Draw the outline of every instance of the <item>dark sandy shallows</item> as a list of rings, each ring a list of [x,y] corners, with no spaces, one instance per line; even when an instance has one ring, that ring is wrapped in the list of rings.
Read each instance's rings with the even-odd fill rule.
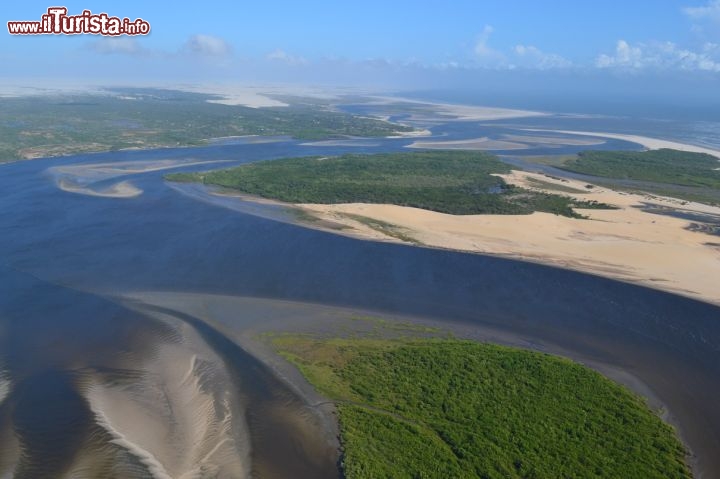
[[[16,478],[97,477],[173,478],[178,477],[337,477],[337,443],[323,428],[316,414],[254,358],[210,328],[187,315],[156,309],[149,315],[134,311],[102,298],[42,282],[21,273],[5,269],[0,272],[0,280],[27,293],[0,297],[0,357],[5,396],[0,405],[0,476],[11,475]],[[36,294],[44,301],[32,301]]]

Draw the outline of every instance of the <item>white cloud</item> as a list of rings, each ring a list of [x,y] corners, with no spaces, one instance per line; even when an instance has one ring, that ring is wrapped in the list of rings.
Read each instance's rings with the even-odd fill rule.
[[[651,69],[662,70],[673,69],[687,71],[703,71],[720,72],[720,49],[717,44],[706,43],[701,51],[697,52],[681,48],[671,42],[648,44],[640,44],[633,46],[622,40],[618,40],[615,51],[613,55],[603,54],[598,56],[595,63],[598,68],[615,68],[629,70]]]
[[[308,63],[306,59],[300,56],[294,56],[289,54],[283,50],[277,49],[267,55],[266,58],[267,60],[281,62],[290,65],[304,65]]]
[[[496,66],[504,62],[505,58],[503,54],[489,46],[489,40],[494,30],[492,26],[486,24],[478,37],[474,47],[474,52],[477,59],[489,66]]]
[[[551,53],[545,53],[535,46],[529,45],[516,45],[513,50],[516,58],[520,66],[539,69],[543,70],[557,68],[567,68],[572,66],[572,62],[559,55]]]
[[[139,41],[132,37],[122,36],[120,37],[102,37],[88,44],[88,48],[97,53],[104,54],[144,55],[149,51],[142,47]]]
[[[693,7],[687,7],[682,10],[689,17],[695,20],[708,20],[712,22],[720,24],[720,0],[710,0],[705,6]]]
[[[216,57],[220,57],[228,55],[232,52],[232,48],[224,39],[214,36],[201,34],[197,34],[191,36],[186,42],[183,47],[183,51],[201,56]]]
[[[639,47],[632,47],[624,40],[619,40],[616,45],[615,55],[611,55],[603,54],[599,55],[596,61],[596,66],[600,68],[616,67],[635,68],[642,68],[644,59],[642,49]]]

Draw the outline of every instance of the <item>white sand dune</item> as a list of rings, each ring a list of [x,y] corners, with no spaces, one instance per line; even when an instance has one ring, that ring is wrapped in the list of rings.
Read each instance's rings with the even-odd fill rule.
[[[636,283],[720,304],[720,290],[711,278],[720,278],[720,250],[717,236],[687,230],[691,221],[642,211],[639,207],[646,203],[700,214],[720,215],[720,208],[666,198],[621,193],[599,187],[587,190],[584,182],[571,181],[563,182],[536,174],[515,171],[505,177],[507,182],[534,189],[529,179],[536,179],[588,192],[570,195],[582,199],[603,202],[618,206],[618,210],[578,210],[590,220],[575,219],[538,212],[528,215],[478,215],[458,216],[401,206],[372,204],[300,205],[308,212],[324,220],[344,225],[348,229],[333,232],[376,240],[397,242],[401,240],[357,221],[350,215],[359,215],[395,225],[396,231],[427,246],[500,255],[569,268]]]

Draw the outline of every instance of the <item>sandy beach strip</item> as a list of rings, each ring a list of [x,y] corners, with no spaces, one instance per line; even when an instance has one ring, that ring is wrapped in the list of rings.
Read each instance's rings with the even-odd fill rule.
[[[368,97],[369,101],[362,104],[371,105],[404,105],[410,107],[411,119],[436,120],[440,117],[444,120],[455,120],[480,121],[543,116],[547,117],[548,113],[526,110],[447,103],[417,100],[401,97],[394,97],[378,95]],[[413,108],[419,108],[426,111],[412,112]]]
[[[654,138],[635,135],[600,132],[565,130],[529,129],[523,129],[523,131],[560,133],[570,135],[607,138],[627,141],[639,144],[650,150],[667,148],[690,152],[705,153],[716,157],[720,160],[720,150],[684,143]]]
[[[436,141],[416,141],[411,144],[406,146],[407,148],[422,149],[464,150],[514,150],[527,149],[528,145],[516,142],[492,139],[485,137],[462,140]]]
[[[647,204],[712,215],[720,215],[720,208],[668,198],[618,192],[597,186],[589,191],[585,182],[556,180],[539,174],[514,171],[503,178],[509,183],[533,189],[532,179],[582,190],[581,194],[569,195],[581,199],[602,202],[618,206],[618,210],[577,210],[591,219],[576,219],[539,212],[528,215],[475,215],[457,216],[415,208],[383,204],[343,204],[329,205],[307,204],[300,206],[321,220],[342,224],[345,228],[333,232],[373,240],[399,242],[414,242],[431,247],[504,256],[567,268],[640,284],[714,303],[720,305],[720,291],[710,278],[720,278],[720,239],[716,236],[687,229],[691,222],[687,220],[645,212],[641,208]],[[361,218],[379,221],[387,225],[382,228],[374,228]]]

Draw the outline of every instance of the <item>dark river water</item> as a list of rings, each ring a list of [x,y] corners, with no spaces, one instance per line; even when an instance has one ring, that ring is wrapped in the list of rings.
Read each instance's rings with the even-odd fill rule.
[[[19,441],[22,460],[15,477],[55,477],[85,445],[96,427],[83,393],[84,375],[91,371],[121,378],[134,358],[152,356],[157,341],[172,341],[173,333],[161,322],[111,301],[108,295],[147,291],[199,292],[284,299],[363,308],[495,327],[537,338],[624,369],[641,379],[668,407],[695,455],[696,471],[707,477],[720,477],[720,307],[601,277],[500,258],[357,240],[265,219],[198,201],[168,186],[162,179],[165,170],[123,176],[144,192],[135,198],[102,198],[67,192],[57,188],[47,168],[85,163],[130,162],[167,159],[228,160],[238,163],[298,155],[399,150],[409,140],[378,140],[377,146],[303,146],[291,140],[262,144],[226,144],[201,148],[107,153],[0,165],[0,377],[12,384],[0,409],[0,468],[12,441]],[[296,477],[327,474],[336,464],[317,464],[306,450],[271,443],[287,426],[279,421],[273,434],[262,435],[262,401],[286,401],[291,394],[253,358],[192,317],[180,318],[197,329],[237,375],[255,407],[250,430],[259,465],[276,453],[290,466],[266,477],[288,477],[289,471],[306,471]],[[482,137],[485,125],[465,123],[437,127],[432,131],[452,139]],[[610,140],[603,148],[638,147]],[[553,148],[552,153],[574,152],[584,147]],[[213,166],[180,168],[192,171]]]

